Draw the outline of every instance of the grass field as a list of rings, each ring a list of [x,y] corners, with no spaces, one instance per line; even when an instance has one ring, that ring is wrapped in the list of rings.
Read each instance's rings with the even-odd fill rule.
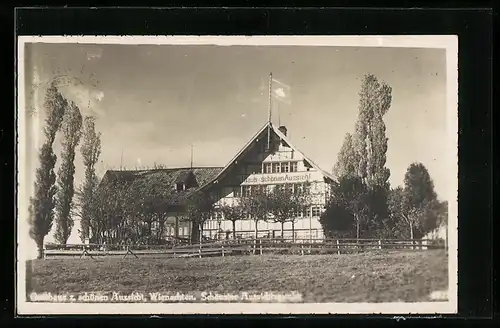
[[[27,292],[47,292],[56,293],[118,291],[122,293],[177,291],[181,292],[208,291],[223,293],[235,293],[245,291],[263,291],[276,292],[299,291],[306,302],[389,302],[404,301],[408,302],[429,301],[429,293],[438,290],[446,290],[448,286],[448,264],[446,252],[442,250],[430,250],[426,251],[398,251],[370,252],[352,255],[332,255],[284,256],[274,255],[178,259],[144,258],[134,258],[70,259],[34,260],[27,263]]]

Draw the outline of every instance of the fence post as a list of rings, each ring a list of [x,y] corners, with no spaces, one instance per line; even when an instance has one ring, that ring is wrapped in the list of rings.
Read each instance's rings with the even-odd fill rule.
[[[381,240],[378,241],[379,245],[379,249],[382,249],[382,244]]]
[[[264,254],[263,253],[262,244],[262,239],[259,239],[260,251],[260,255]]]
[[[340,249],[340,244],[338,239],[336,240],[337,250],[337,254],[340,255],[341,254]]]
[[[304,255],[304,248],[302,244],[301,247],[301,255]]]
[[[225,256],[224,251],[224,246],[222,243],[222,257],[224,257]]]

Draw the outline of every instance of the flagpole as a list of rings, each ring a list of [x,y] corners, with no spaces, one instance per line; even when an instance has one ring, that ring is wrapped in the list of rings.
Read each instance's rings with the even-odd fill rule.
[[[272,71],[269,75],[269,95],[268,114],[268,139],[267,148],[269,151],[270,147],[270,142],[271,126],[271,122],[272,116],[271,118],[272,104],[272,94],[271,96],[272,90]]]

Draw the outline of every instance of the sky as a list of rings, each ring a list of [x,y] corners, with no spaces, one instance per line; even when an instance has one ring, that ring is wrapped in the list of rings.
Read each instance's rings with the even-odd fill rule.
[[[291,142],[326,171],[332,170],[346,133],[352,133],[358,113],[359,92],[363,76],[369,72],[392,87],[392,104],[385,118],[388,139],[387,166],[391,170],[390,183],[394,187],[402,184],[406,169],[413,162],[422,162],[429,171],[439,198],[447,199],[448,187],[455,177],[449,174],[446,89],[446,54],[444,49],[403,48],[275,46],[240,46],[60,44],[37,43],[25,45],[26,94],[32,115],[27,116],[25,137],[28,142],[27,155],[31,173],[37,166],[36,154],[43,140],[43,97],[47,84],[58,75],[63,95],[77,103],[83,114],[96,117],[96,128],[102,135],[102,150],[97,170],[101,177],[107,169],[152,167],[155,163],[171,167],[189,167],[192,144],[194,166],[225,166],[268,119],[268,83],[269,75],[290,86],[291,104],[273,102],[272,120],[274,124],[286,125]],[[77,186],[82,182],[84,168],[78,152],[75,161]],[[56,154],[60,147],[56,139]]]

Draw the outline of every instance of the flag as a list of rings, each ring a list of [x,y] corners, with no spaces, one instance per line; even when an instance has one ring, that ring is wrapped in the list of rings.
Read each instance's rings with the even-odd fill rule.
[[[273,78],[272,81],[272,88],[271,93],[274,98],[278,100],[287,104],[291,104],[291,99],[290,86]]]

